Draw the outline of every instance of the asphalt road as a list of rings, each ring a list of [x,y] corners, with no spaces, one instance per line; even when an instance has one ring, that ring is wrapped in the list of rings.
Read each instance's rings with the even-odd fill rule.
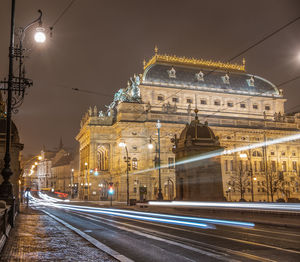
[[[106,213],[101,213],[78,209],[65,209],[63,206],[59,207],[47,206],[38,206],[37,208],[42,209],[83,232],[123,255],[130,260],[139,261],[221,261],[300,261],[300,228],[290,228],[261,225],[256,225],[253,227],[242,227],[227,225],[222,225],[212,222],[206,224],[207,228],[196,227],[192,225],[181,225],[155,221],[148,219],[148,215],[141,213],[137,213],[129,215],[125,213],[129,217]],[[163,219],[174,219],[167,217]]]

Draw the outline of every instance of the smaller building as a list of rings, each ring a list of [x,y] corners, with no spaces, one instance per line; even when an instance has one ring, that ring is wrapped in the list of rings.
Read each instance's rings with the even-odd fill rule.
[[[220,154],[219,153],[224,150],[220,145],[219,139],[214,134],[212,130],[208,127],[207,123],[203,124],[199,121],[197,116],[198,110],[195,108],[195,118],[189,125],[188,123],[181,133],[179,139],[174,138],[175,146],[173,150],[177,164],[175,173],[177,182],[176,187],[177,200],[204,201],[222,201],[224,200]],[[216,156],[212,156],[212,154],[216,154]]]
[[[30,159],[24,162],[23,175],[25,185],[33,189],[44,191],[60,192],[69,194],[73,198],[77,196],[78,192],[78,158],[71,151],[64,148],[61,140],[58,150],[46,150],[45,148],[41,151],[40,155],[34,156]]]

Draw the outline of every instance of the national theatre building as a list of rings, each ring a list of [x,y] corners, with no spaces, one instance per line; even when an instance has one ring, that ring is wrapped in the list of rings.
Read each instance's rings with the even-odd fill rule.
[[[76,138],[80,145],[79,195],[82,199],[97,200],[107,200],[109,183],[113,183],[115,200],[127,201],[127,181],[129,190],[129,198],[139,201],[157,199],[160,187],[164,200],[178,199],[176,192],[179,183],[176,179],[172,137],[179,135],[188,123],[195,119],[195,108],[199,109],[198,118],[201,123],[208,126],[217,138],[221,147],[227,150],[255,144],[262,143],[260,147],[246,148],[241,151],[222,155],[220,159],[224,197],[229,201],[238,201],[242,198],[248,201],[275,201],[279,199],[292,201],[300,197],[299,178],[299,165],[300,145],[299,140],[293,140],[283,143],[272,143],[268,146],[261,146],[281,138],[291,136],[299,133],[300,114],[285,115],[284,110],[284,98],[281,90],[264,78],[246,73],[244,64],[233,64],[159,54],[156,48],[154,56],[144,64],[143,73],[130,78],[127,87],[121,89],[114,95],[114,99],[105,112],[98,110],[96,106],[90,108],[81,121],[80,130]],[[181,188],[188,193],[195,188],[187,181]],[[159,157],[161,167],[160,171],[161,183],[159,183],[159,170],[155,167],[159,166]]]

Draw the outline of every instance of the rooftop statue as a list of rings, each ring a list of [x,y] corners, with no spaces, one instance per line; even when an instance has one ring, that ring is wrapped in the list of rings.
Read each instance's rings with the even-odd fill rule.
[[[134,79],[130,78],[131,83],[130,90],[131,101],[129,102],[139,102],[140,100],[140,91],[139,87],[140,83],[140,77],[138,75],[134,75]]]

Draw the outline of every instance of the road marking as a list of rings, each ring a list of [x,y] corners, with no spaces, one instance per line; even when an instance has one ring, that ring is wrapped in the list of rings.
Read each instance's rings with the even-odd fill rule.
[[[152,235],[151,235],[144,233],[131,229],[125,227],[114,225],[116,224],[126,224],[118,221],[113,221],[114,224],[113,226],[119,229],[126,231],[145,237],[163,242],[177,246],[199,253],[200,253],[207,256],[212,257],[219,260],[225,261],[229,261],[233,262],[234,261],[238,261],[229,258],[225,258],[223,253],[223,256],[207,251],[197,248],[185,245],[186,244],[176,242],[171,240],[165,239]],[[100,222],[99,220],[103,220],[107,221],[112,222],[111,220],[100,217],[93,215],[87,214],[83,214],[75,211],[72,212],[75,213],[79,216],[95,221]],[[141,229],[145,229],[136,226],[132,226]]]
[[[99,249],[105,252],[116,259],[122,262],[132,262],[134,261],[130,259],[114,250],[102,243],[96,239],[78,229],[69,224],[61,219],[50,213],[44,210],[42,210],[44,213],[51,217],[79,235],[88,241]]]
[[[186,229],[178,228],[166,225],[160,224],[156,224],[151,222],[135,220],[139,222],[153,225],[160,226],[177,230],[191,232],[197,234],[219,238],[229,240],[236,242],[239,242],[244,243],[249,245],[253,245],[265,247],[273,249],[275,249],[286,252],[300,254],[300,251],[282,248],[261,243],[257,243],[250,241],[239,239],[232,238],[223,236],[200,232],[198,231],[194,231],[187,228]],[[135,219],[128,219],[130,220],[134,220]]]
[[[79,212],[73,211],[75,213],[79,216],[90,219],[98,222],[102,222],[98,220],[104,220],[110,222],[111,225],[119,228],[139,235],[143,233],[125,228],[116,226],[116,223],[124,225],[153,233],[160,234],[166,236],[170,238],[174,238],[187,242],[191,242],[197,245],[201,244],[205,246],[205,249],[221,254],[222,256],[226,256],[228,254],[224,254],[224,252],[230,253],[239,256],[258,261],[269,262],[275,262],[277,261],[266,258],[261,257],[243,252],[222,247],[217,246],[213,246],[209,244],[203,242],[192,240],[162,232],[158,232],[154,230],[148,229],[118,221],[113,221],[113,225],[111,220],[101,217],[99,217],[95,215],[87,214],[83,214]],[[222,258],[224,259],[222,260],[231,261],[236,261],[238,260]],[[186,245],[182,243],[178,243],[180,247],[186,247]],[[158,225],[150,222],[143,222],[145,223],[153,225]],[[168,228],[175,228],[165,225],[161,225]],[[147,235],[146,237],[150,236],[150,238],[156,237],[152,235]],[[220,251],[213,250],[216,249]],[[170,240],[165,240],[168,241],[172,241]]]

